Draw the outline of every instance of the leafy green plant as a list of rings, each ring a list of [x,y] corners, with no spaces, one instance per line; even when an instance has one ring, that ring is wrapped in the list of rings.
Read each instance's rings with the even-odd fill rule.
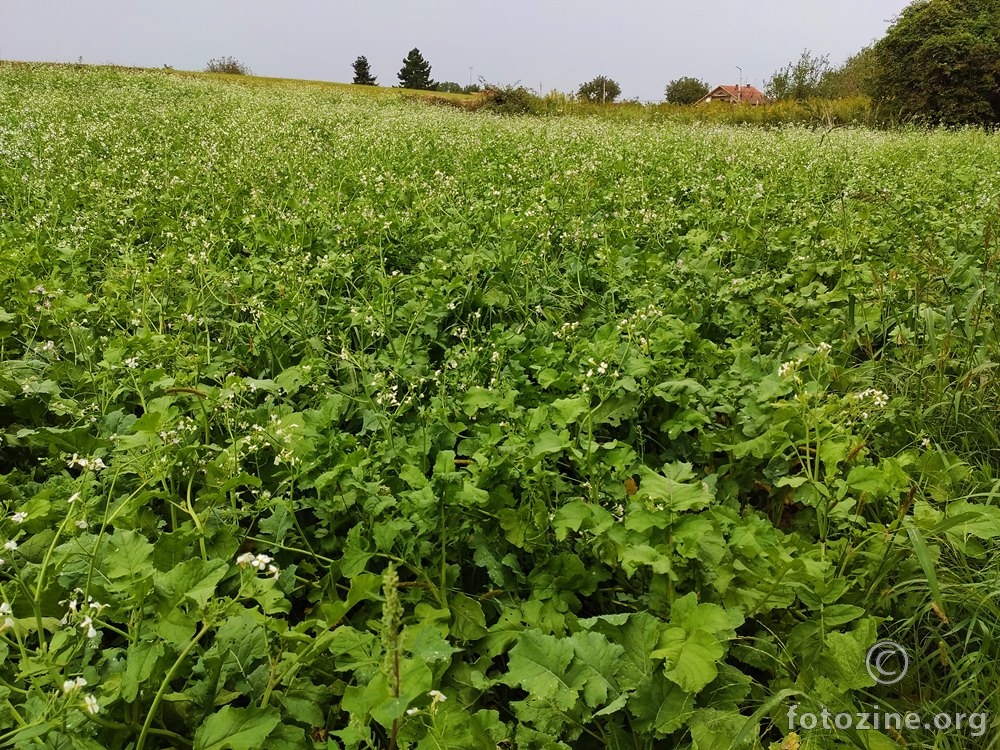
[[[182,748],[750,748],[969,747],[966,733],[790,730],[787,708],[1000,714],[996,705],[997,455],[996,330],[997,143],[983,132],[737,127],[808,115],[803,104],[700,120],[630,105],[589,110],[551,97],[552,119],[479,117],[387,96],[288,84],[232,87],[215,78],[108,69],[10,65],[0,66],[0,284],[0,522],[0,746]],[[890,637],[911,652],[911,671],[898,686],[878,686],[864,668],[868,647]]]

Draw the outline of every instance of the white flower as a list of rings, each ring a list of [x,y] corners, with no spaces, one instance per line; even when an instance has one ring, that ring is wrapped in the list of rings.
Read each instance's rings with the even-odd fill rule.
[[[68,695],[85,686],[89,683],[83,677],[78,677],[72,680],[67,680],[63,682],[62,689],[64,694]]]
[[[134,369],[138,367],[138,357],[132,357],[125,360],[124,363],[128,369]]]
[[[76,466],[86,470],[99,471],[107,467],[101,458],[97,458],[89,459],[84,457],[80,457],[75,452],[67,464],[70,469]]]
[[[26,513],[22,512],[15,512],[9,519],[15,523],[20,524],[24,522],[27,517]]]
[[[432,699],[431,707],[430,708],[432,714],[436,713],[438,703],[446,702],[447,698],[444,694],[437,690],[431,690],[428,694]]]
[[[0,605],[0,613],[4,618],[2,622],[0,622],[0,632],[10,628],[14,627],[15,623],[12,617],[12,610],[10,604],[6,602],[2,602]]]
[[[818,351],[825,354],[830,352],[832,350],[832,346],[829,343],[823,342],[816,347]]]
[[[415,708],[409,708],[411,709],[407,709],[406,714],[407,715],[411,716],[416,714],[419,713],[419,709]]]
[[[100,710],[99,704],[96,698],[92,695],[87,694],[84,699],[85,709],[90,715],[96,715]]]
[[[78,493],[73,493],[68,500],[68,504],[72,504],[76,501],[80,499],[80,493],[76,492]]]
[[[931,444],[931,440],[927,437],[926,437],[921,440],[920,446],[924,448],[928,448]]]
[[[80,629],[86,630],[86,634],[88,638],[94,638],[98,636],[98,633],[93,625],[91,617],[85,616],[80,624]]]
[[[75,522],[75,526],[79,529],[84,530],[88,528],[88,524],[86,520],[80,519]]]
[[[3,545],[3,549],[6,551],[12,551],[16,550],[18,546],[16,541],[10,540]]]
[[[249,567],[262,572],[266,569],[268,574],[276,580],[279,578],[281,572],[279,567],[273,564],[273,558],[265,554],[242,553],[236,560],[237,564],[241,567]]]

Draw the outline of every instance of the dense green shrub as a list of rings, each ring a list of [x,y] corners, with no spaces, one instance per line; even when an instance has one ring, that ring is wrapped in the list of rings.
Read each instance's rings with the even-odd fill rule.
[[[487,83],[475,102],[474,109],[501,114],[511,115],[541,113],[543,108],[540,98],[521,85],[509,85],[503,86]]]
[[[878,64],[874,85],[874,99],[882,112],[896,120],[915,119],[948,125],[972,124],[994,126],[1000,123],[1000,4],[995,0],[923,0],[906,8],[875,48]]]
[[[226,56],[219,58],[214,58],[206,64],[205,72],[214,73],[220,73],[242,75],[252,75],[251,71],[249,67],[232,56]]]

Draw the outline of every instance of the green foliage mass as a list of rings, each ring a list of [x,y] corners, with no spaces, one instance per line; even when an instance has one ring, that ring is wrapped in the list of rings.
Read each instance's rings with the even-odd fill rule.
[[[357,85],[368,85],[373,86],[377,85],[377,80],[371,71],[369,62],[365,56],[359,56],[353,64],[353,83]]]
[[[665,98],[668,103],[685,105],[694,104],[707,95],[710,90],[709,83],[693,77],[684,77],[670,81],[665,90]]]
[[[310,748],[716,749],[897,747],[891,731],[789,730],[788,710],[997,714],[1000,435],[998,378],[1000,142],[985,133],[776,130],[587,118],[481,118],[367,90],[246,84],[153,72],[0,65],[0,734],[3,747],[235,750]],[[864,667],[868,648],[893,637],[912,654],[910,673],[896,686],[878,686]],[[909,748],[985,748],[992,739],[967,727],[908,733]]]
[[[205,72],[214,73],[220,73],[240,75],[251,75],[251,71],[249,67],[234,57],[230,56],[223,56],[225,57],[211,59],[206,65]]]
[[[874,46],[879,68],[874,87],[874,98],[886,115],[899,119],[911,118],[949,125],[969,124],[994,126],[1000,122],[1000,5],[994,0],[923,0],[905,8],[883,39]]]
[[[770,99],[777,100],[790,99],[801,100],[821,96],[821,86],[824,79],[831,71],[828,55],[814,55],[810,50],[804,50],[798,61],[790,63],[784,68],[774,73],[765,86],[765,92]]]
[[[605,104],[614,102],[621,95],[621,89],[619,84],[615,81],[607,77],[602,75],[580,85],[577,92],[577,97],[585,102]]]
[[[436,84],[431,78],[431,66],[423,57],[418,48],[413,48],[403,60],[403,65],[398,74],[399,83],[402,88],[417,90],[435,90]]]

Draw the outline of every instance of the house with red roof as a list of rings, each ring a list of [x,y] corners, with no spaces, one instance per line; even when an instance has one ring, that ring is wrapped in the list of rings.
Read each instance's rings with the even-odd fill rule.
[[[737,85],[733,86],[717,86],[697,103],[725,102],[723,103],[737,104],[741,103],[756,106],[770,101],[765,94],[753,86],[747,85]]]

